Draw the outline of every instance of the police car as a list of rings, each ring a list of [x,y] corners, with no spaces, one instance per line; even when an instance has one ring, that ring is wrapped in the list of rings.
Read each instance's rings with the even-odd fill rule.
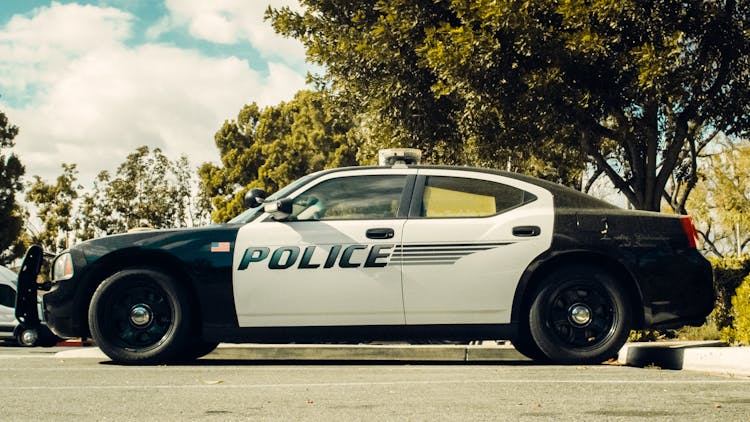
[[[566,364],[600,362],[614,356],[632,330],[702,324],[715,303],[710,265],[696,249],[694,229],[689,217],[625,210],[563,186],[523,175],[491,169],[411,165],[410,151],[385,151],[385,161],[396,159],[395,165],[331,169],[307,175],[267,198],[263,191],[253,190],[246,196],[247,211],[225,224],[198,228],[127,233],[83,242],[58,255],[53,261],[51,290],[44,296],[44,318],[57,336],[90,337],[113,361],[128,364],[153,364],[193,359],[209,353],[220,342],[284,342],[307,343],[340,342],[510,339],[519,351],[532,358]]]

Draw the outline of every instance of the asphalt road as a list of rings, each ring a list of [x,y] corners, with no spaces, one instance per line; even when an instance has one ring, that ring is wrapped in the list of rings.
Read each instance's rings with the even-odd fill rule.
[[[249,420],[516,420],[520,419],[593,420],[630,420],[647,419],[747,421],[750,414],[750,378],[718,376],[693,372],[603,365],[593,366],[549,366],[518,360],[476,364],[421,362],[334,362],[225,360],[208,357],[192,365],[141,367],[116,366],[102,359],[54,357],[58,349],[0,347],[0,420]]]

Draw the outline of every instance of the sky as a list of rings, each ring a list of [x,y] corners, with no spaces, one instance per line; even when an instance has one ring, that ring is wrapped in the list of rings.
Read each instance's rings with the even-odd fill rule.
[[[305,76],[317,69],[306,62],[302,43],[277,35],[263,16],[267,6],[299,8],[296,0],[60,0],[0,0],[0,109],[20,130],[13,149],[26,167],[26,182],[36,175],[51,183],[62,172],[61,163],[74,163],[78,165],[80,183],[87,189],[101,170],[113,171],[139,146],[159,147],[173,160],[186,153],[194,168],[207,161],[219,162],[219,154],[212,138],[224,121],[234,119],[243,105],[255,102],[264,107],[291,99],[298,90],[306,88]]]

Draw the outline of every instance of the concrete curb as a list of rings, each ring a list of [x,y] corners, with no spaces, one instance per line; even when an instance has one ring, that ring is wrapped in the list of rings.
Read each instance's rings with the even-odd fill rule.
[[[273,361],[381,361],[466,362],[499,361],[530,361],[509,345],[405,345],[401,344],[371,345],[309,345],[245,344],[220,344],[218,348],[209,355],[209,359]],[[108,359],[98,347],[84,347],[61,351],[55,354],[55,358],[95,358]]]
[[[211,354],[211,358],[226,359],[281,360],[386,361],[433,361],[464,362],[518,360],[529,360],[509,345],[427,345],[273,345],[253,344],[233,345],[221,345]]]
[[[375,345],[287,345],[265,344],[221,344],[207,359],[275,361],[381,361],[448,362],[521,362],[530,360],[509,345],[486,342],[482,345],[413,345],[397,344]],[[624,365],[639,367],[657,367],[662,369],[689,370],[739,376],[750,376],[750,347],[727,347],[723,342],[676,342],[628,343],[619,352],[617,362]],[[58,352],[54,356],[61,359],[72,358],[89,358],[108,359],[98,347],[82,347]]]
[[[728,347],[725,343],[716,341],[694,342],[678,342],[634,343],[626,344],[620,351],[618,355],[618,363],[638,367],[647,367],[651,366],[665,369],[701,371],[729,375],[750,376],[750,347]]]

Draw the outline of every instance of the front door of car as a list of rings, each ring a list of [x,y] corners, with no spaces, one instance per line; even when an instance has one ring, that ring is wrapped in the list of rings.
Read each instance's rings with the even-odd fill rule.
[[[293,213],[283,221],[275,221],[271,215],[264,215],[240,229],[236,244],[233,269],[234,295],[240,327],[391,325],[404,325],[400,264],[389,264],[390,255],[400,243],[415,171],[407,169],[385,172],[375,169],[335,172],[319,178],[290,195],[293,200]]]
[[[511,308],[516,287],[522,273],[534,258],[550,247],[553,227],[552,195],[544,189],[515,179],[495,174],[456,170],[420,169],[418,176],[408,220],[404,228],[403,245],[394,252],[392,260],[400,260],[403,266],[404,304],[407,325],[438,324],[493,324],[510,322]]]

